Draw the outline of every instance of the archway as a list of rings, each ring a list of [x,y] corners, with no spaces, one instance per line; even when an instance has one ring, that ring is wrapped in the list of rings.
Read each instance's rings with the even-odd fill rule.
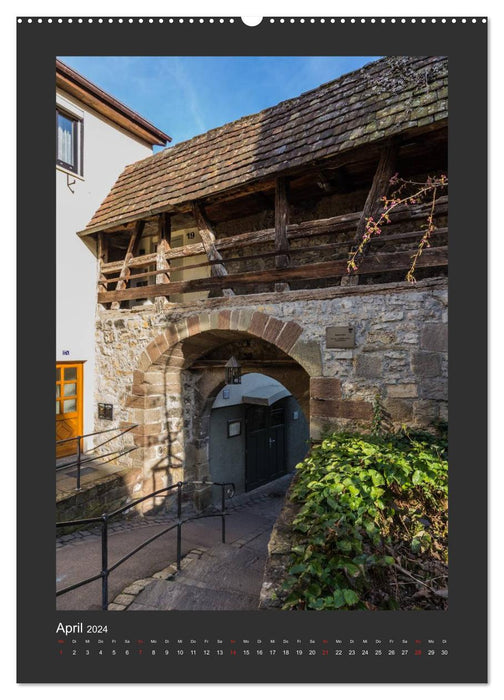
[[[296,464],[304,458],[308,449],[309,426],[299,402],[280,382],[259,372],[243,374],[241,385],[225,385],[218,391],[211,408],[209,426],[209,474],[212,481],[233,483],[237,493],[250,491],[293,471]],[[219,496],[215,490],[214,500]]]
[[[310,378],[322,376],[322,364],[319,343],[302,339],[303,329],[293,321],[285,322],[260,312],[240,310],[206,313],[189,317],[170,327],[147,346],[140,356],[139,369],[134,372],[132,393],[127,403],[129,410],[128,419],[140,425],[134,431],[134,439],[138,448],[134,455],[143,468],[143,493],[183,480],[202,480],[210,478],[209,447],[210,414],[213,402],[224,381],[224,366],[231,353],[238,357],[245,373],[257,371],[280,382],[298,402],[309,423],[310,417]]]

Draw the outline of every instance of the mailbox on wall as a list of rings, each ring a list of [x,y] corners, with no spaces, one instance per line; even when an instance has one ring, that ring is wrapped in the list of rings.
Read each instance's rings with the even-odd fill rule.
[[[108,403],[98,403],[98,418],[102,420],[108,420],[113,421],[113,405]]]

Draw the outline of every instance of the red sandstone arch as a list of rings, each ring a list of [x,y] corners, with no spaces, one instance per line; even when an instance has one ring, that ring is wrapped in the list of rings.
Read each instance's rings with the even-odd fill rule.
[[[126,403],[131,421],[140,425],[133,430],[134,442],[139,449],[134,453],[137,466],[142,469],[144,478],[143,492],[185,478],[200,478],[204,474],[205,452],[199,445],[197,437],[186,443],[184,436],[184,409],[182,394],[183,371],[190,368],[195,361],[214,347],[247,337],[258,338],[274,346],[293,359],[307,376],[305,409],[306,418],[310,420],[311,404],[309,388],[314,378],[323,381],[321,350],[317,342],[303,338],[303,328],[294,321],[285,321],[262,312],[248,309],[236,309],[195,314],[171,324],[142,351],[133,378],[132,392]],[[169,472],[170,476],[156,481],[156,470]],[[186,474],[188,462],[194,467],[195,474]],[[216,376],[213,381],[221,381]],[[171,402],[171,408],[165,408]]]

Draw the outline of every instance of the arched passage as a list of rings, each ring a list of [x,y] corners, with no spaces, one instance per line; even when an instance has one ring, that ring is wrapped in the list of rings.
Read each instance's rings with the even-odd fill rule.
[[[259,372],[243,374],[241,384],[221,387],[212,403],[209,426],[209,474],[212,481],[233,483],[237,493],[250,491],[293,471],[295,466],[305,457],[308,449],[309,426],[299,402],[280,382]],[[212,494],[215,501],[219,495],[215,488]]]
[[[285,322],[261,312],[240,310],[205,313],[187,318],[171,326],[147,346],[140,357],[139,368],[134,373],[132,393],[128,401],[129,419],[140,425],[134,431],[135,444],[139,448],[134,455],[143,468],[143,491],[147,492],[181,480],[209,479],[209,422],[212,403],[224,380],[224,363],[232,353],[239,358],[245,372],[256,371],[259,365],[262,373],[280,381],[298,401],[308,421],[310,417],[310,378],[322,376],[321,352],[318,343],[303,339],[303,328],[293,321]]]

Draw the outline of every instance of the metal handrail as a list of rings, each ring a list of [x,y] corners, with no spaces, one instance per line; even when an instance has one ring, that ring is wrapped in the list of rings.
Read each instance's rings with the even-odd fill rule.
[[[233,482],[184,481],[154,491],[110,513],[105,513],[100,517],[96,517],[55,523],[57,528],[64,527],[77,526],[94,523],[101,523],[101,537],[102,565],[101,572],[55,592],[57,597],[102,578],[102,610],[108,610],[108,580],[110,573],[135,554],[146,546],[171,530],[177,528],[177,570],[181,570],[182,532],[182,525],[193,520],[203,519],[209,517],[221,517],[221,541],[225,544],[226,536],[225,519],[227,514],[226,507],[226,497],[231,498],[236,490]],[[108,524],[111,519],[117,516],[141,503],[162,493],[172,494],[175,489],[177,490],[177,518],[176,522],[146,540],[110,566],[108,562]],[[184,486],[198,484],[209,486],[219,486],[221,490],[221,508],[219,512],[193,516],[182,519],[182,490]]]
[[[114,436],[95,446],[85,454],[91,455],[100,447],[118,438],[137,427],[139,424],[132,424],[126,428],[116,427],[94,432],[56,441],[56,445],[67,443],[73,441],[77,441],[77,459],[56,467],[56,471],[75,466],[77,467],[76,486],[77,491],[81,491],[81,466],[88,462],[109,457],[103,464],[107,463],[113,459],[123,456],[128,453],[137,449],[136,445],[125,450],[118,450],[111,452],[91,456],[82,460],[82,450],[81,441],[85,438],[120,430],[121,432]]]

